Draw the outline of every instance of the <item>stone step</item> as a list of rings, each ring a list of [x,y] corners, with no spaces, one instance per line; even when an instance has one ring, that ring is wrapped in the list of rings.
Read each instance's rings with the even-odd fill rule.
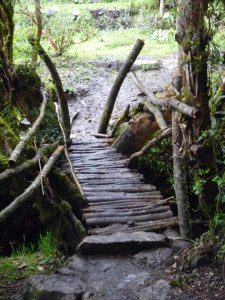
[[[119,232],[114,234],[108,235],[94,235],[85,237],[78,246],[77,249],[79,253],[88,255],[101,254],[109,254],[111,255],[116,254],[120,254],[135,253],[139,251],[150,249],[158,247],[163,247],[168,246],[168,239],[164,235],[151,232],[135,232],[131,233]]]

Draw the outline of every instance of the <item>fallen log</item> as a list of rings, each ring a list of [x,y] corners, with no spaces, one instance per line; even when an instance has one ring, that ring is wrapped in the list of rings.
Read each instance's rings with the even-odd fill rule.
[[[18,175],[27,170],[32,168],[36,166],[43,155],[43,150],[48,148],[51,147],[56,147],[58,144],[58,142],[55,143],[51,145],[45,145],[40,149],[35,157],[14,168],[8,169],[7,169],[3,172],[0,175],[0,182],[1,182],[9,178],[14,175]]]
[[[135,159],[141,156],[146,154],[149,150],[151,148],[157,144],[165,138],[171,135],[172,131],[173,130],[169,127],[163,131],[156,137],[150,141],[139,151],[131,155],[131,156],[128,160],[126,166],[128,167],[126,168],[131,168],[133,163]]]
[[[194,118],[198,118],[200,115],[200,110],[199,110],[184,103],[179,101],[178,100],[174,98],[162,99],[157,99],[154,94],[154,93],[147,89],[148,88],[142,87],[144,88],[144,92],[146,95],[149,101],[154,105],[164,108],[173,109],[182,113],[190,117]],[[140,83],[140,81],[134,71],[131,71],[130,73],[132,77],[135,81]]]
[[[98,132],[99,133],[106,133],[109,122],[114,106],[115,102],[121,86],[126,76],[130,70],[134,62],[141,51],[144,45],[144,41],[139,39],[138,39],[128,57],[120,69],[116,79],[111,90],[107,100],[106,105],[101,118],[99,127]]]
[[[34,192],[41,184],[41,180],[42,180],[41,176],[46,177],[51,170],[54,165],[64,151],[64,146],[59,145],[54,152],[50,157],[44,166],[42,170],[41,174],[39,174],[27,189],[19,196],[5,208],[0,212],[0,223],[2,222],[8,217],[30,198]]]
[[[43,99],[41,106],[39,115],[35,122],[33,124],[31,128],[29,128],[28,132],[22,137],[20,141],[15,148],[11,154],[9,161],[10,166],[15,166],[18,159],[26,144],[32,137],[35,134],[39,127],[44,117],[47,104],[47,96],[45,92],[43,95],[44,96]]]

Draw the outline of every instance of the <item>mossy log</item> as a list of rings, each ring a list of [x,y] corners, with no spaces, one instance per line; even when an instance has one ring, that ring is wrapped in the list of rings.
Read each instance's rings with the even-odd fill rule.
[[[19,196],[10,204],[4,209],[0,212],[0,223],[2,222],[18,209],[18,208],[28,200],[29,200],[32,195],[37,188],[41,185],[42,180],[42,176],[45,177],[50,171],[55,163],[61,155],[64,149],[64,147],[62,146],[58,146],[57,148],[48,160],[44,167],[43,167],[42,171],[25,191]]]
[[[53,81],[55,85],[56,92],[59,106],[62,113],[62,118],[63,126],[65,129],[66,133],[66,137],[69,138],[70,134],[70,119],[68,106],[67,99],[65,92],[64,93],[62,82],[58,72],[53,62],[49,56],[40,44],[32,37],[31,38],[30,36],[29,41],[33,48],[37,51],[39,55],[46,65],[51,75]]]

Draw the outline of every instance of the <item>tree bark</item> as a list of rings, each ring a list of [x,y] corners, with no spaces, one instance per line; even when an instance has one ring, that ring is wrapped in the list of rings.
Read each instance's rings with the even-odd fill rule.
[[[65,95],[60,77],[56,68],[54,64],[51,59],[41,45],[36,43],[35,39],[32,37],[30,37],[29,40],[30,43],[35,50],[36,48],[39,55],[42,59],[46,65],[51,75],[53,81],[55,85],[56,92],[59,106],[61,109],[62,113],[62,117],[63,127],[65,128],[66,136],[68,139],[70,135],[70,121],[69,112],[66,94]]]
[[[122,116],[119,116],[114,126],[113,127],[111,134],[111,137],[114,137],[116,132],[119,127],[123,122],[128,121],[130,108],[130,103],[126,108],[121,115]]]
[[[187,172],[186,165],[180,151],[181,147],[182,140],[182,136],[178,120],[178,113],[173,110],[172,123],[172,134],[173,154],[174,176],[174,186],[176,197],[178,212],[179,225],[181,237],[186,238],[191,237],[191,231],[189,211],[189,204],[188,193],[187,186],[188,188],[187,179]]]
[[[138,56],[142,49],[144,45],[144,41],[139,39],[138,39],[128,57],[120,69],[112,88],[108,97],[100,122],[98,133],[106,133],[109,122],[114,106],[116,99],[122,84],[127,74],[130,70],[134,62]]]
[[[167,125],[164,119],[162,112],[150,102],[146,101],[144,103],[147,109],[152,113],[153,113],[159,126],[161,130],[163,130],[167,128]],[[146,95],[149,101],[151,101],[151,95],[146,88],[142,85],[135,72],[133,71],[130,72],[130,73],[133,80],[136,86],[140,91]]]
[[[40,187],[41,183],[41,176],[42,176],[46,177],[51,170],[54,165],[61,155],[64,149],[64,146],[58,146],[57,148],[48,160],[42,170],[42,173],[38,175],[29,187],[19,196],[10,204],[4,209],[0,212],[0,223],[2,222],[12,214],[22,205],[27,201],[28,201],[36,189]]]
[[[11,166],[15,166],[18,159],[20,155],[26,144],[36,132],[38,129],[44,117],[47,104],[47,96],[44,92],[44,96],[43,101],[41,105],[40,113],[38,117],[32,126],[28,131],[21,139],[19,143],[13,151],[9,159],[9,162]]]
[[[174,98],[162,99],[157,99],[154,95],[154,93],[142,86],[141,88],[140,82],[134,72],[131,72],[132,76],[132,77],[135,81],[138,88],[140,88],[142,92],[146,95],[150,103],[152,104],[163,108],[174,109],[190,117],[194,118],[198,118],[200,114],[200,112],[199,110],[184,103],[179,101],[178,100]]]
[[[163,18],[165,12],[166,2],[165,0],[160,0],[160,6],[159,13],[161,18]]]
[[[36,24],[37,28],[36,37],[36,43],[39,44],[41,39],[42,33],[42,17],[40,0],[35,0],[35,6]],[[32,63],[35,65],[37,62],[38,53],[36,48],[34,48],[33,51]]]
[[[0,174],[0,182],[10,178],[10,177],[14,175],[18,175],[24,172],[25,171],[30,169],[36,166],[43,156],[43,150],[48,148],[50,147],[54,147],[58,146],[58,142],[54,142],[56,143],[49,145],[45,145],[40,149],[35,157],[14,168],[8,169],[7,169]]]

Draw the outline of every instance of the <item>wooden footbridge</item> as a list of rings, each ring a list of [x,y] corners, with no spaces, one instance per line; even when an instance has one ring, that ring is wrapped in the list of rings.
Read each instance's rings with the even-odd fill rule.
[[[124,232],[128,233],[144,231],[155,231],[172,226],[177,222],[177,218],[173,217],[173,213],[168,202],[156,188],[155,186],[145,183],[142,175],[136,170],[126,169],[126,162],[127,158],[108,145],[105,139],[99,139],[91,137],[80,140],[73,140],[69,148],[69,155],[78,179],[86,196],[87,204],[83,211],[83,216],[89,235],[109,235],[120,232]],[[66,164],[62,166],[63,170],[69,169]]]

